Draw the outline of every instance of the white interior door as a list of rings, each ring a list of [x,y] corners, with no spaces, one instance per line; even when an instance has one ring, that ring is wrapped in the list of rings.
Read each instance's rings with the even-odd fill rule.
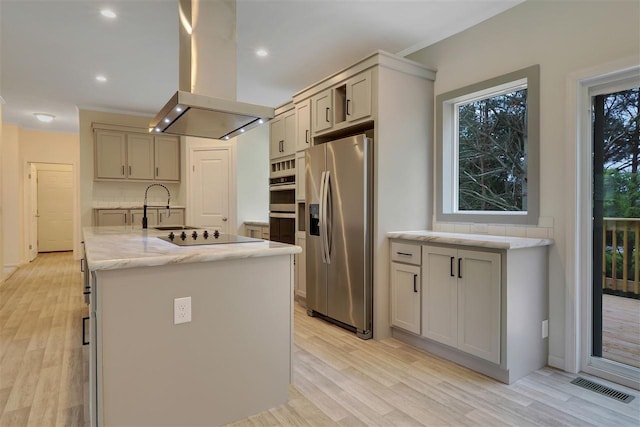
[[[229,203],[229,164],[230,152],[229,148],[217,149],[194,150],[192,155],[190,197],[192,209],[193,226],[206,227],[218,230],[222,233],[228,233]]]
[[[37,194],[38,194],[37,187],[37,169],[36,165],[32,163],[30,166],[30,172],[29,176],[30,182],[30,228],[29,251],[29,261],[33,261],[36,257],[38,252],[38,217]]]
[[[37,191],[38,221],[38,252],[67,251],[73,250],[73,175],[71,171],[55,170],[38,170]]]

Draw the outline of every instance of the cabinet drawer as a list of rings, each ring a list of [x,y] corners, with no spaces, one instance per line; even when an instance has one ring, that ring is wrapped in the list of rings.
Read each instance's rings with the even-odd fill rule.
[[[410,264],[417,265],[421,265],[421,246],[417,244],[402,243],[396,242],[391,242],[391,257],[392,261],[400,262]]]

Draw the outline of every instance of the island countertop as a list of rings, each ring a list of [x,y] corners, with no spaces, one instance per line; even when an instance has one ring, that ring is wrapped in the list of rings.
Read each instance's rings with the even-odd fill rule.
[[[165,236],[168,232],[151,229],[144,230],[135,229],[130,226],[115,226],[111,227],[83,227],[83,235],[88,268],[92,271],[120,269],[186,263],[197,263],[223,260],[273,256],[300,253],[301,247],[277,242],[267,241],[191,246],[179,246],[163,240],[157,237]]]
[[[460,233],[438,232],[422,230],[420,231],[387,232],[387,238],[394,239],[410,240],[427,243],[435,243],[448,244],[510,250],[534,247],[548,246],[553,244],[553,240],[540,238],[530,238],[503,236],[498,236],[482,234],[470,234]]]

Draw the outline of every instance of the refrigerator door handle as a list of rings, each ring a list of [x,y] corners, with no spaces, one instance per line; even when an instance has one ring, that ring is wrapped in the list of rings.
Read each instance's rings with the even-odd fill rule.
[[[326,170],[325,178],[324,191],[323,204],[325,225],[323,230],[324,238],[324,248],[326,263],[331,265],[331,260],[330,251],[331,243],[330,238],[332,234],[332,219],[331,214],[332,208],[331,203],[330,182],[331,184],[330,176],[330,172]]]
[[[319,218],[320,238],[321,248],[322,261],[325,265],[326,263],[325,245],[324,238],[325,221],[324,212],[324,205],[325,177],[326,171],[323,171],[321,177],[320,191],[319,210]]]

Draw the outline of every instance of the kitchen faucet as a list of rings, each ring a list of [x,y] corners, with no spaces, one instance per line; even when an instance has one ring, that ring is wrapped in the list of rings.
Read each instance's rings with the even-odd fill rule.
[[[155,207],[160,208],[165,207],[163,206],[154,205],[149,206],[147,203],[147,194],[150,188],[156,186],[162,187],[166,190],[168,197],[166,208],[167,210],[167,216],[170,216],[170,212],[169,208],[170,202],[170,191],[164,184],[155,183],[150,185],[146,188],[145,193],[143,208],[142,228],[147,229],[148,222],[147,219],[147,207]]]

